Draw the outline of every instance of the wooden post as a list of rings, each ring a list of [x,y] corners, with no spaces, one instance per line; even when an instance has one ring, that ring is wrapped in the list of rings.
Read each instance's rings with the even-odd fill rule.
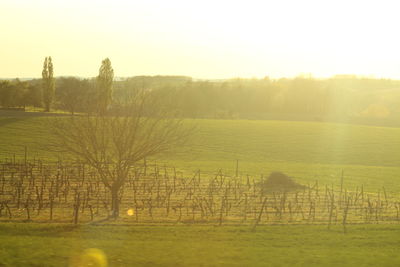
[[[346,235],[347,231],[347,230],[346,226],[348,213],[350,202],[350,195],[348,198],[346,195],[345,200],[345,206],[343,212],[343,218],[342,222],[343,226],[343,230]]]
[[[144,159],[144,176],[146,176],[147,172],[147,162],[145,157]]]
[[[252,229],[254,231],[261,220],[262,215],[264,211],[264,209],[267,203],[267,197],[264,197],[264,198],[261,208],[260,212],[254,225]]]
[[[239,169],[239,160],[236,160],[236,177],[238,177]]]
[[[80,193],[77,193],[74,207],[74,224],[78,224],[79,209],[80,205]]]
[[[344,170],[342,170],[341,177],[340,190],[340,194],[339,203],[341,206],[342,198],[343,185],[344,175]]]
[[[27,165],[27,146],[24,146],[24,159],[25,169]]]

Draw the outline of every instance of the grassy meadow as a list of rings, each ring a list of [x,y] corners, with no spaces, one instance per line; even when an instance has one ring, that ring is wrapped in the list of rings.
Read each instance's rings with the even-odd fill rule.
[[[236,170],[236,162],[239,161],[239,174],[244,176],[248,174],[257,177],[263,175],[267,176],[271,171],[281,171],[292,176],[299,182],[306,184],[313,183],[317,180],[321,184],[338,186],[343,172],[344,176],[344,186],[350,190],[363,184],[366,191],[378,191],[385,187],[386,191],[394,193],[400,192],[400,169],[398,164],[400,159],[400,129],[396,128],[314,122],[272,121],[233,120],[194,120],[189,122],[197,124],[197,130],[185,148],[177,148],[174,152],[156,159],[158,163],[173,166],[190,174],[200,169],[202,173],[213,175],[220,169],[227,174],[234,175]],[[47,128],[52,118],[40,117],[0,117],[0,157],[12,157],[15,152],[17,157],[23,157],[25,144],[28,149],[28,156],[50,160],[54,160],[61,156],[50,151],[46,146],[51,137]]]
[[[340,228],[334,228],[329,231],[323,226],[261,226],[254,232],[247,226],[227,226],[223,227],[205,226],[159,226],[89,225],[74,226],[70,225],[21,224],[3,223],[0,227],[0,266],[106,266],[104,265],[78,265],[87,248],[96,248],[106,257],[109,266],[398,266],[400,259],[398,251],[400,240],[398,233],[400,229],[399,225],[354,225],[349,228],[349,234],[343,235]]]

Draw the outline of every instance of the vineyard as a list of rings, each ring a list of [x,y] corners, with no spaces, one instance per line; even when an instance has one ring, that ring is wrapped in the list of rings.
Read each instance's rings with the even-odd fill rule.
[[[133,167],[120,195],[121,220],[133,223],[206,223],[219,225],[226,224],[247,224],[255,226],[259,224],[337,224],[370,223],[400,223],[400,198],[386,194],[385,187],[379,192],[365,192],[362,185],[354,190],[343,189],[343,183],[337,186],[319,185],[318,180],[313,184],[290,190],[282,188],[270,188],[263,186],[268,177],[254,177],[246,175],[229,176],[220,171],[214,175],[204,174],[200,171],[188,176],[170,167],[146,163],[139,166]],[[13,220],[18,221],[65,222],[79,223],[103,220],[110,216],[111,205],[110,192],[101,182],[95,170],[79,162],[69,162],[45,163],[40,160],[25,160],[5,159],[0,165],[0,220],[7,221]]]

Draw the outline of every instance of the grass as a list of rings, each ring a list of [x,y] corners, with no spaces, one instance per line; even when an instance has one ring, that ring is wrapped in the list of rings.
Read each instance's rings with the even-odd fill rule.
[[[400,151],[400,128],[381,127],[315,122],[263,121],[235,120],[197,120],[198,130],[187,146],[157,160],[185,171],[191,174],[199,169],[204,173],[214,174],[220,169],[229,174],[235,174],[236,160],[239,160],[239,173],[243,175],[267,175],[273,171],[281,171],[294,177],[296,181],[306,184],[313,183],[317,180],[322,184],[333,185],[338,185],[344,171],[344,186],[352,190],[363,183],[366,191],[378,191],[385,187],[387,192],[396,193],[400,192],[400,169],[398,162]],[[50,152],[45,146],[49,139],[48,127],[49,119],[42,117],[19,116],[14,118],[8,117],[0,117],[0,157],[9,156],[15,153],[22,157],[25,144],[31,156],[54,159],[60,156]]]
[[[3,223],[0,227],[0,266],[66,266],[89,248],[100,249],[108,259],[109,266],[400,266],[400,256],[398,249],[400,242],[400,225],[350,225],[348,234],[343,234],[340,227],[327,230],[325,226],[259,226],[254,233],[250,227],[238,226],[215,227],[211,226],[158,226],[86,225],[75,227],[68,225],[21,224]]]
[[[98,248],[108,257],[109,266],[306,266],[399,266],[400,225],[348,225],[348,234],[343,234],[342,227],[336,226],[329,231],[326,226],[312,225],[259,226],[254,233],[249,226],[226,226],[220,227],[196,225],[145,225],[141,226],[113,225],[81,225],[76,227],[62,224],[0,223],[0,266],[67,266],[78,259],[87,248]],[[400,149],[400,129],[331,123],[272,121],[249,121],[197,120],[198,130],[186,148],[182,148],[157,160],[190,173],[200,169],[202,173],[214,173],[220,169],[233,175],[238,158],[240,174],[267,175],[272,171],[281,171],[292,176],[300,183],[311,183],[317,180],[322,184],[339,184],[343,170],[345,187],[352,188],[364,184],[366,191],[378,191],[385,187],[387,191],[398,195],[400,191],[400,168],[398,164]],[[16,153],[18,158],[23,156],[24,146],[28,147],[28,156],[54,160],[59,156],[45,148],[50,136],[48,130],[49,119],[38,116],[2,116],[0,120],[0,157],[9,157]]]

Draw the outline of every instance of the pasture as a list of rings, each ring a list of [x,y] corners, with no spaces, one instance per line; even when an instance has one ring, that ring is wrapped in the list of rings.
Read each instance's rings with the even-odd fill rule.
[[[344,172],[344,187],[351,189],[364,185],[366,191],[376,192],[385,187],[387,192],[397,194],[400,190],[400,168],[398,164],[400,159],[400,129],[396,128],[313,122],[267,121],[232,120],[192,120],[187,123],[193,123],[197,125],[197,130],[185,148],[177,148],[174,152],[156,159],[159,165],[165,164],[170,167],[174,167],[188,174],[193,174],[200,169],[202,173],[214,175],[221,169],[224,174],[235,175],[238,160],[238,171],[240,175],[267,176],[272,171],[281,171],[293,177],[297,181],[305,184],[314,183],[317,179],[321,185],[338,186]],[[50,138],[48,128],[51,118],[22,116],[14,118],[8,117],[0,117],[0,158],[17,156],[22,159],[24,155],[24,146],[28,147],[28,157],[34,157],[54,161],[63,156],[50,151],[46,145]]]

